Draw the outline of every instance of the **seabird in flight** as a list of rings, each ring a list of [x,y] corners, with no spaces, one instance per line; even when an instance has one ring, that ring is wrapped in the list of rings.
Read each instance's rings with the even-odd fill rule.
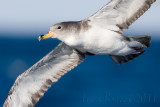
[[[64,22],[53,25],[50,29],[49,33],[45,35],[41,35],[38,40],[49,38],[56,38],[62,41],[58,46],[47,55],[17,78],[9,93],[7,98],[3,106],[4,107],[33,107],[39,100],[53,83],[57,82],[59,78],[82,62],[85,58],[85,54],[92,55],[100,55],[105,54],[110,55],[114,62],[118,64],[122,64],[127,62],[144,53],[144,48],[149,47],[150,43],[151,37],[146,35],[142,36],[123,36],[123,29],[128,29],[128,27],[149,9],[152,3],[153,3],[157,0],[111,0],[110,2],[97,12],[91,16],[84,20],[75,22]]]

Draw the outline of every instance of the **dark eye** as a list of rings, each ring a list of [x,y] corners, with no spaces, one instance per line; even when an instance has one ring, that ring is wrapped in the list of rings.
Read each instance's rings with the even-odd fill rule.
[[[58,26],[58,29],[61,29],[61,26]]]

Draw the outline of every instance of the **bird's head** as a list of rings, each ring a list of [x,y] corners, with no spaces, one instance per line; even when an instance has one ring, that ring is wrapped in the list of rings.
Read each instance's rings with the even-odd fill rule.
[[[52,38],[56,38],[62,41],[63,41],[67,38],[68,38],[72,35],[77,35],[75,34],[79,33],[81,27],[79,23],[80,22],[64,22],[56,24],[51,27],[49,32],[48,33],[48,34],[43,35],[39,36],[39,41],[43,39]]]

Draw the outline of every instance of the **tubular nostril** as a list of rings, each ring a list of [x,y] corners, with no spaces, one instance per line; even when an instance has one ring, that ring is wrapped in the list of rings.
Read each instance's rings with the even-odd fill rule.
[[[40,35],[40,37],[43,37],[45,35]]]

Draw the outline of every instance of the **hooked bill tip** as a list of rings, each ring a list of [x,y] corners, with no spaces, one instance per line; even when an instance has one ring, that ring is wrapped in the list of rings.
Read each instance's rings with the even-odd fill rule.
[[[39,41],[39,43],[42,39],[44,35],[40,35],[38,39]]]

